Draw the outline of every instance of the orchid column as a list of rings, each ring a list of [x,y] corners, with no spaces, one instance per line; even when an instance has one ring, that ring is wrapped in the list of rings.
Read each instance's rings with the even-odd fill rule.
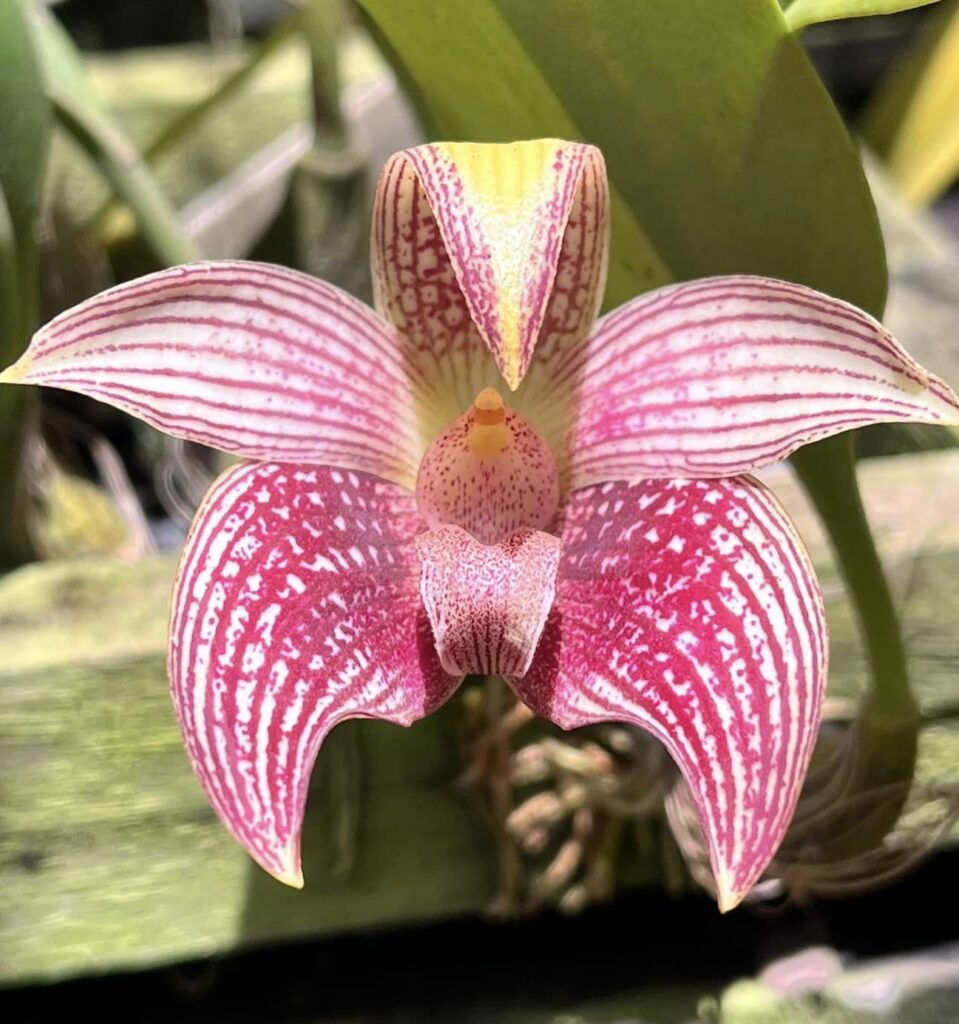
[[[343,718],[374,717],[408,725],[439,707],[470,673],[501,674],[532,709],[565,729],[602,721],[629,721],[662,740],[689,783],[709,849],[722,909],[734,907],[761,875],[788,826],[817,736],[828,646],[821,594],[801,542],[771,493],[746,474],[818,438],[877,421],[957,422],[959,402],[947,386],[917,365],[879,323],[847,304],[795,284],[753,277],[706,278],[643,295],[595,322],[602,297],[608,238],[608,193],[602,156],[590,146],[547,140],[502,146],[434,144],[396,154],[382,173],[372,220],[377,313],[328,285],[279,267],[239,262],[192,264],[111,289],[53,320],[0,380],[68,388],[110,402],[167,431],[244,457],[213,485],[197,516],[179,568],[171,627],[170,674],[174,704],[196,774],[224,823],[265,869],[289,884],[301,886],[299,836],[311,768],[326,733]]]

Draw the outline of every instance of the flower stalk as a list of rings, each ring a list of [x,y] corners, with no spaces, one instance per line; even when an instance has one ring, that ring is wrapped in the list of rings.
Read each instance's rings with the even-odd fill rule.
[[[844,769],[845,794],[892,793],[895,798],[881,800],[867,825],[849,833],[850,846],[840,851],[851,858],[880,846],[905,805],[914,776],[921,723],[920,709],[911,688],[906,651],[894,602],[861,499],[855,468],[852,435],[842,435],[819,442],[818,448],[829,448],[829,457],[814,457],[811,445],[794,453],[792,462],[825,527],[841,573],[853,603],[869,667],[869,678],[852,731]]]
[[[918,707],[910,687],[906,653],[899,621],[889,586],[864,509],[856,475],[852,435],[844,434],[801,449],[792,456],[793,465],[827,532],[841,573],[854,603],[867,655],[872,683],[864,699],[865,710],[876,718],[915,723],[919,717]]]

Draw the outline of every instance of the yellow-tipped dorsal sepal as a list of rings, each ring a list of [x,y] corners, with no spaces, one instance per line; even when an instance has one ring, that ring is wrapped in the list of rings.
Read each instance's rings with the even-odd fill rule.
[[[494,388],[483,388],[468,411],[450,423],[431,444],[422,461],[417,478],[416,492],[418,508],[431,527],[449,523],[461,526],[483,543],[494,543],[521,528],[545,529],[556,515],[559,499],[559,482],[555,459],[543,438],[524,417],[508,407]]]
[[[538,346],[544,359],[582,340],[598,313],[605,282],[608,241],[608,188],[602,154],[592,146],[553,139],[537,139],[506,144],[434,143],[397,153],[385,166],[377,187],[373,222],[372,259],[376,304],[420,350],[444,359],[451,350],[475,363],[484,341],[510,391],[518,389]]]

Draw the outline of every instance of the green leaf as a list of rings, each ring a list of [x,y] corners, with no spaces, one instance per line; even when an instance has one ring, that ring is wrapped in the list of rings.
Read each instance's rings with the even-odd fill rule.
[[[2,186],[0,186],[0,362],[6,349],[2,339],[17,338],[19,324],[19,277],[17,261],[17,247],[12,222]]]
[[[160,265],[167,265],[189,262],[198,255],[179,223],[174,210],[139,153],[128,140],[94,90],[86,75],[81,54],[59,22],[44,10],[37,10],[32,21],[34,41],[42,61],[45,87],[50,103],[60,125],[85,152],[113,188],[116,195],[130,206],[145,241]]]
[[[26,9],[20,0],[4,0],[0,5],[0,165],[0,185],[16,243],[19,286],[18,314],[13,332],[0,339],[0,360],[17,353],[32,325],[36,288],[36,225],[41,203],[44,173],[50,138],[51,120],[49,107],[43,90],[40,68],[32,46]]]
[[[84,67],[82,55],[61,23],[44,7],[34,9],[30,25],[34,45],[39,59],[45,90],[49,96],[65,95],[71,97],[73,102],[93,108],[104,114],[106,110],[89,81]]]
[[[0,181],[17,238],[31,236],[40,205],[44,168],[50,137],[50,112],[43,90],[40,68],[33,49],[24,9],[19,0],[6,0],[0,7],[0,123],[3,135],[3,144],[0,148]]]
[[[889,174],[903,197],[910,203],[921,205],[933,202],[959,178],[959,0],[950,0],[932,14],[915,43],[878,87],[863,117],[862,130],[865,138],[885,160]]]
[[[791,30],[796,31],[812,24],[834,20],[875,15],[891,14],[927,5],[937,0],[794,0],[783,4],[786,20]]]
[[[0,0],[0,304],[0,368],[19,356],[33,328],[37,312],[38,278],[37,228],[51,128],[51,115],[43,88],[39,64],[32,47],[26,8],[19,0]],[[18,480],[29,395],[17,393],[20,389],[0,388],[0,568],[15,564],[27,556],[23,510]]]
[[[431,133],[451,138],[498,141],[547,135],[586,139],[604,150],[614,191],[613,242],[608,300],[612,305],[666,281],[734,271],[763,273],[799,281],[845,298],[875,313],[883,311],[886,279],[881,236],[857,152],[800,45],[788,31],[775,0],[644,0],[552,0],[548,5],[515,0],[360,0],[420,101]]]

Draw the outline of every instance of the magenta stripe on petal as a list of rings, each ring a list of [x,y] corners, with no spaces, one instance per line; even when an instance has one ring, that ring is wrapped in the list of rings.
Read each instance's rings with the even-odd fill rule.
[[[566,453],[571,488],[612,480],[657,476],[703,477],[742,473],[785,457],[801,445],[843,430],[883,422],[959,423],[959,400],[946,384],[920,366],[878,322],[854,307],[802,286],[758,277],[721,277],[676,285],[635,299],[599,321],[584,345],[545,367],[553,386],[575,412]]]
[[[414,537],[423,527],[410,494],[370,476],[318,467],[263,463],[231,468],[214,484],[197,516],[181,562],[174,596],[169,667],[173,700],[193,767],[211,803],[227,827],[263,868],[287,884],[301,886],[299,839],[310,774],[323,738],[335,724],[350,717],[378,718],[408,726],[445,702],[460,680],[442,670],[419,594],[420,571]]]
[[[555,601],[529,673],[512,683],[519,696],[539,714],[566,728],[607,721],[626,721],[648,730],[663,742],[677,762],[695,798],[724,910],[737,904],[760,877],[782,839],[795,808],[818,727],[826,674],[827,636],[821,594],[803,546],[776,500],[756,481],[742,478],[728,480],[653,480],[635,484],[609,484],[573,492],[566,515]]]
[[[115,405],[167,432],[252,458],[270,457],[333,465],[373,473],[412,487],[420,458],[429,439],[421,435],[418,401],[429,396],[420,373],[407,359],[395,328],[357,301],[332,286],[287,269],[237,260],[178,267],[116,287],[58,316],[37,333],[24,357],[4,378],[79,391]]]

